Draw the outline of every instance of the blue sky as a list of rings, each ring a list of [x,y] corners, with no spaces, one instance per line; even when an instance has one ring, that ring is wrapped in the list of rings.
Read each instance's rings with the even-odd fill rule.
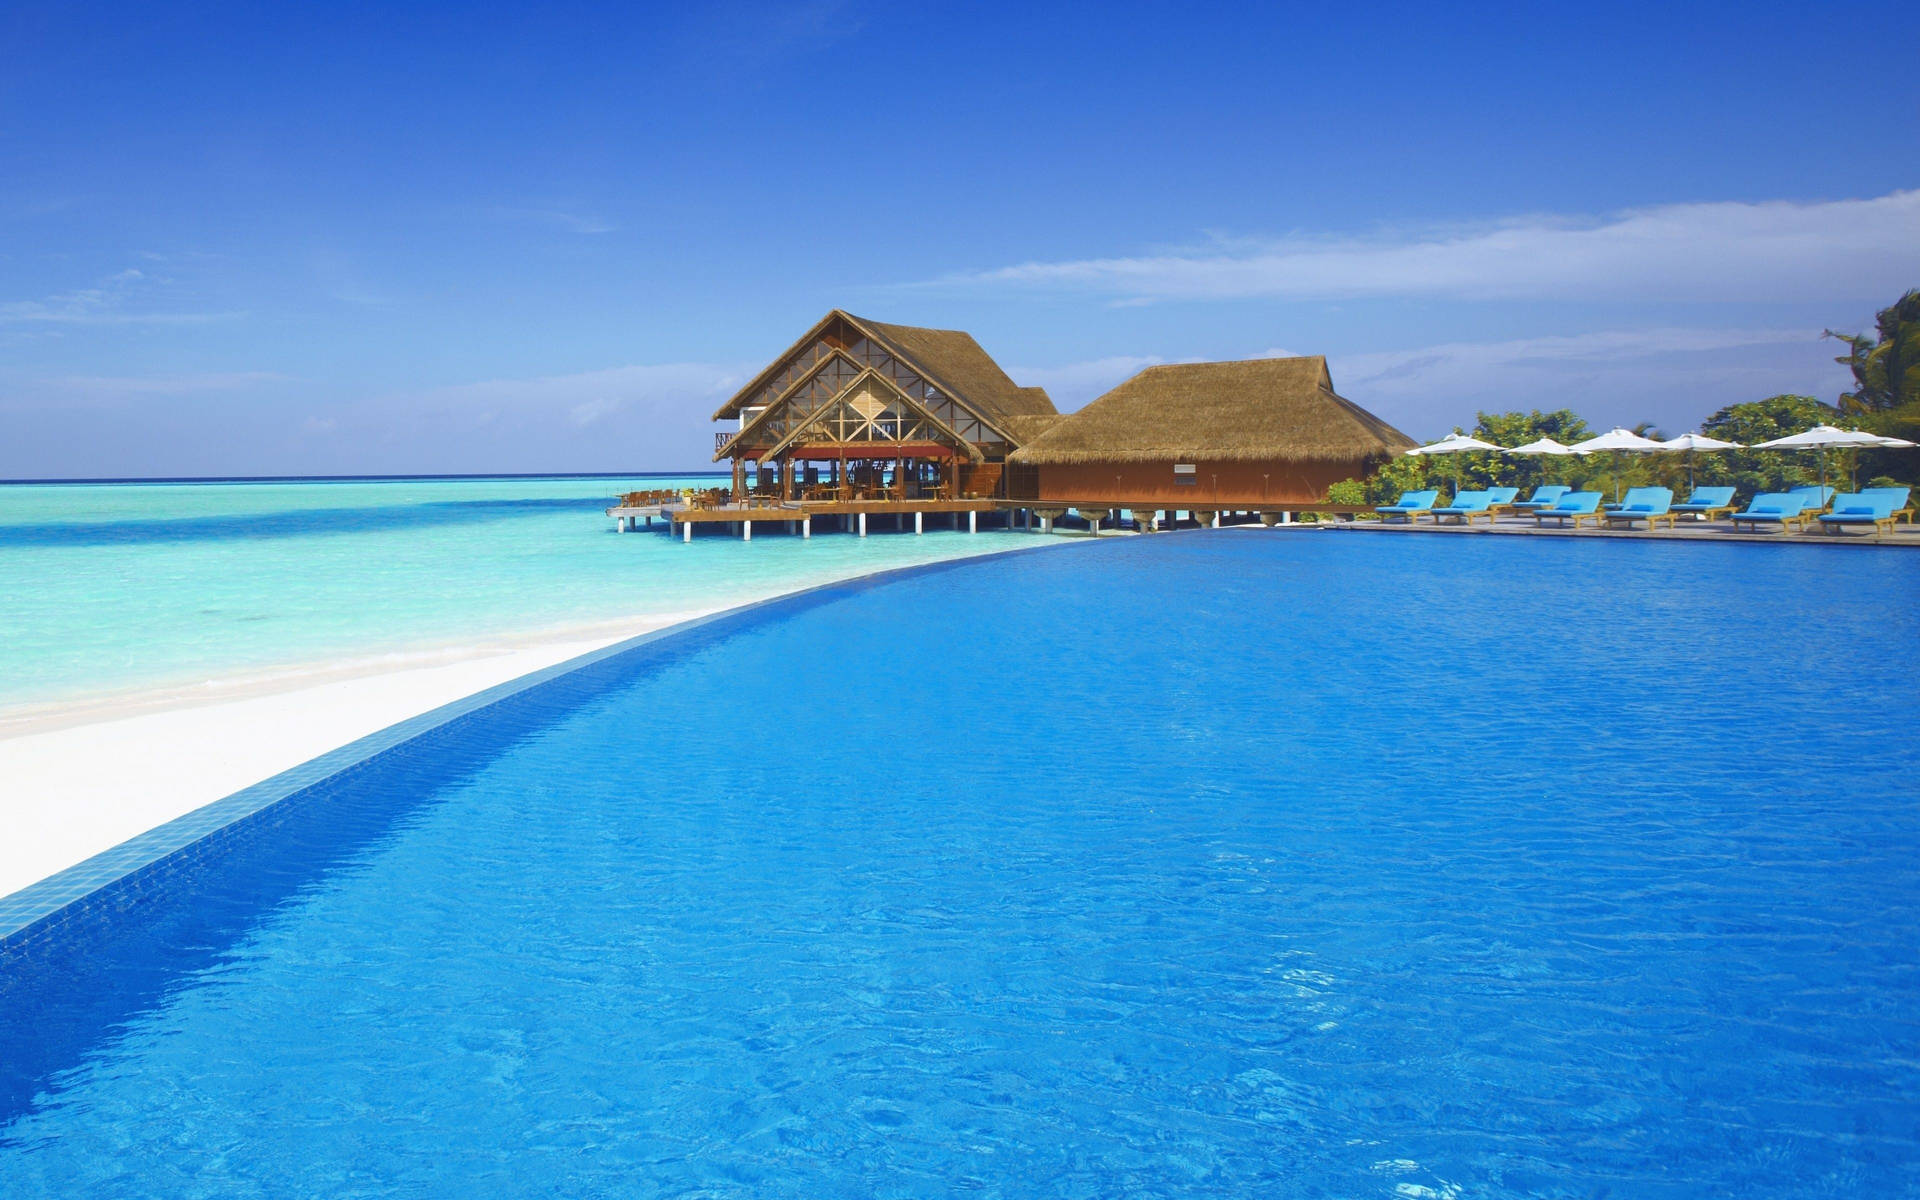
[[[1676,433],[1723,404],[1790,390],[1831,398],[1846,382],[1822,327],[1858,328],[1920,277],[1920,96],[1908,79],[1920,9],[1772,4],[1485,7],[1463,16],[1440,6],[799,4],[531,7],[16,4],[0,7],[0,477],[670,469],[705,461],[713,406],[827,309],[971,331],[1020,382],[1044,384],[1070,409],[1149,362],[1324,352],[1342,392],[1422,437],[1471,422],[1475,409],[1573,405],[1598,422],[1649,420]]]

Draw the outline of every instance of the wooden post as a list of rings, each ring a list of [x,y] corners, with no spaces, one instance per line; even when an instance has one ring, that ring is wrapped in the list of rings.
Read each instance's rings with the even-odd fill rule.
[[[682,526],[683,544],[687,544],[691,542],[693,531],[693,521],[683,521]]]
[[[867,514],[863,511],[858,514],[858,536],[863,537],[867,536]]]
[[[973,534],[977,533],[977,512],[969,511],[968,516],[968,530],[969,534]]]
[[[742,541],[750,541],[752,536],[752,527],[753,521],[744,519],[741,523],[742,529]]]
[[[811,522],[810,516],[802,519],[800,523],[803,540],[810,540]]]
[[[914,531],[917,536],[923,534],[923,513],[916,511],[914,514]]]

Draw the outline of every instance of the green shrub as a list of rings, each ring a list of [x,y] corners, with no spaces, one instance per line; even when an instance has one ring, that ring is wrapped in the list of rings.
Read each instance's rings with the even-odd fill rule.
[[[1329,504],[1348,505],[1361,505],[1367,503],[1367,491],[1365,483],[1356,479],[1347,479],[1329,485],[1326,499]]]

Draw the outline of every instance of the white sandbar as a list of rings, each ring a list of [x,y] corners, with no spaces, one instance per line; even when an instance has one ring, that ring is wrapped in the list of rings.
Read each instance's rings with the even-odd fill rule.
[[[0,896],[10,894],[136,835],[380,729],[485,689],[651,630],[704,614],[684,612],[610,623],[545,640],[484,646],[292,672],[195,691],[178,691],[102,703],[52,708],[0,721]]]

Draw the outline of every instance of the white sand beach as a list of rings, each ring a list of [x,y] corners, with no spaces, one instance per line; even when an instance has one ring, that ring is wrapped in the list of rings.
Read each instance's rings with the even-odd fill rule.
[[[315,668],[201,688],[48,708],[0,722],[0,781],[4,781],[7,836],[0,840],[0,897],[12,893],[156,826],[380,729],[493,686],[638,635],[705,614],[682,612],[601,624],[554,635]]]

